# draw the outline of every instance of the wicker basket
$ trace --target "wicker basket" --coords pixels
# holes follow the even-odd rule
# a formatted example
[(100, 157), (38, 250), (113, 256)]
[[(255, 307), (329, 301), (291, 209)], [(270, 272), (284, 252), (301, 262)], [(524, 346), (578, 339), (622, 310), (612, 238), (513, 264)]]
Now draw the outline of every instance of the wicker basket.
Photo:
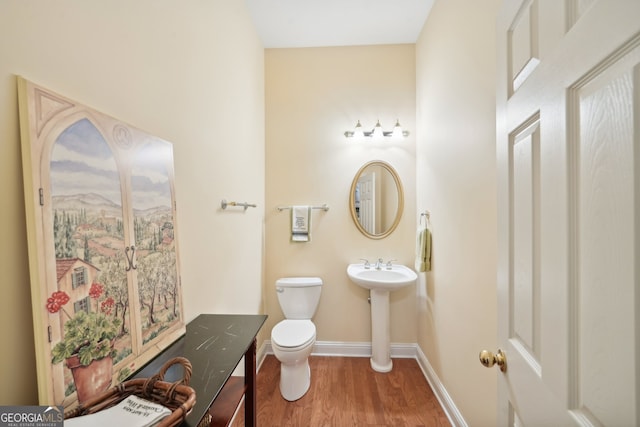
[[(164, 406), (171, 410), (171, 414), (159, 422), (156, 427), (170, 427), (179, 425), (184, 420), (195, 404), (196, 400), (195, 390), (188, 386), (192, 372), (192, 366), (188, 359), (181, 357), (176, 357), (167, 361), (157, 374), (149, 378), (142, 378), (125, 381), (110, 389), (101, 395), (89, 399), (65, 414), (65, 419), (91, 414), (116, 405), (129, 396), (133, 395)], [(164, 382), (164, 376), (169, 367), (175, 364), (181, 364), (184, 370), (183, 379), (172, 383)]]

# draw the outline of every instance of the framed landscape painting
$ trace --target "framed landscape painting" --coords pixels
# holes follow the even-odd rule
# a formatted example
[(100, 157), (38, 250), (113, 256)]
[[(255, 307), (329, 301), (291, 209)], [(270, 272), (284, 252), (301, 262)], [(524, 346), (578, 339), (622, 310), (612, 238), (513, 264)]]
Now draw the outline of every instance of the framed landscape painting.
[(172, 144), (39, 86), (22, 78), (18, 78), (19, 99), (30, 277), (40, 404), (61, 405), (70, 408), (122, 381), (185, 332), (179, 265)]

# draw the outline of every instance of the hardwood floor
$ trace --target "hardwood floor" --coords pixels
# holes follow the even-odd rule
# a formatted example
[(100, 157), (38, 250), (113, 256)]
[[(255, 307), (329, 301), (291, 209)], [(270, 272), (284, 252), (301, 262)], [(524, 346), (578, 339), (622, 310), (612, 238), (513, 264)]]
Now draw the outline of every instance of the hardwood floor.
[[(373, 371), (367, 358), (310, 356), (311, 388), (299, 401), (289, 402), (282, 398), (279, 390), (280, 366), (274, 355), (267, 355), (257, 375), (257, 423), (258, 427), (281, 426), (303, 427), (312, 426), (348, 427), (353, 426), (421, 426), (438, 427), (451, 425), (428, 384), (416, 360), (412, 359), (393, 359), (394, 367), (390, 373), (380, 373)], [(244, 414), (242, 406), (231, 426), (236, 427), (244, 426)]]

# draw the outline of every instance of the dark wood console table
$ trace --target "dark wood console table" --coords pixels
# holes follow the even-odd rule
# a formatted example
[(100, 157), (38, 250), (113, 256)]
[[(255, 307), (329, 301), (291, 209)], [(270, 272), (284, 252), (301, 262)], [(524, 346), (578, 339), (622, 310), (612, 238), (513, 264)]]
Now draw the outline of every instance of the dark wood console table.
[[(193, 369), (190, 384), (196, 393), (196, 403), (184, 422), (183, 426), (197, 427), (208, 415), (210, 408), (215, 412), (215, 401), (220, 395), (240, 360), (245, 357), (244, 387), (241, 391), (245, 397), (245, 425), (256, 426), (256, 336), (266, 319), (267, 315), (238, 315), (202, 314), (187, 324), (185, 334), (168, 347), (133, 376), (136, 377), (149, 377), (157, 373), (165, 362), (173, 357), (182, 356), (190, 360)], [(178, 365), (171, 367), (165, 375), (165, 380), (171, 382), (182, 378), (182, 368)]]

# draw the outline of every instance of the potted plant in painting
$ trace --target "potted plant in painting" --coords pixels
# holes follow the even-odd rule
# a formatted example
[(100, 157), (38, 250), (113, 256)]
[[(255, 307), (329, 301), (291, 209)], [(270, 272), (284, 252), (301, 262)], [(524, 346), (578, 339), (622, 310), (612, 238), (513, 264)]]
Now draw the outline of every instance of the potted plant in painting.
[[(88, 312), (81, 310), (72, 317), (62, 308), (69, 300), (69, 296), (63, 291), (58, 291), (53, 293), (47, 301), (47, 310), (51, 313), (56, 313), (61, 309), (69, 318), (64, 324), (64, 337), (52, 348), (52, 363), (56, 364), (65, 361), (72, 374), (77, 394), (78, 401), (82, 402), (95, 395), (108, 389), (111, 384), (113, 372), (113, 359), (117, 352), (113, 347), (114, 340), (118, 334), (121, 320), (110, 315), (114, 302), (112, 298), (108, 298), (101, 302), (100, 311)], [(89, 294), (96, 301), (102, 294), (103, 290), (101, 285), (94, 283), (91, 287)]]

